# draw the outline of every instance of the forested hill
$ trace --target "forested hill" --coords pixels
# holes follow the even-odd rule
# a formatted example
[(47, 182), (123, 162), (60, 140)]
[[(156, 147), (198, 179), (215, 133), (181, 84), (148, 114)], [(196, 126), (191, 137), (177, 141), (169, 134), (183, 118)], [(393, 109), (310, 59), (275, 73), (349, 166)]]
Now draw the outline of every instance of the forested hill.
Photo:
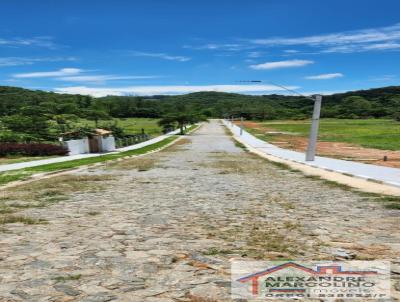
[[(25, 89), (13, 87), (0, 86), (0, 116), (6, 116), (30, 113), (35, 114), (62, 115), (68, 114), (83, 117), (105, 114), (112, 117), (161, 117), (167, 114), (179, 112), (190, 112), (204, 115), (208, 117), (222, 117), (230, 115), (242, 115), (247, 118), (260, 119), (301, 119), (309, 117), (312, 109), (312, 101), (296, 96), (270, 95), (256, 96), (216, 92), (201, 92), (175, 96), (154, 96), (148, 97), (126, 96), (111, 96), (100, 98), (92, 98), (88, 96), (63, 94)], [(353, 118), (384, 117), (400, 119), (400, 86), (388, 87), (350, 92), (323, 97), (322, 117)]]

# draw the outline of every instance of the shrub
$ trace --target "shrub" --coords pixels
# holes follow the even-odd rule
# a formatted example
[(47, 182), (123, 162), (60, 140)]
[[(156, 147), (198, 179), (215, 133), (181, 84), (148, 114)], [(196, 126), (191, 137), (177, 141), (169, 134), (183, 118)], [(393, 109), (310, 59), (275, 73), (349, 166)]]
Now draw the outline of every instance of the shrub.
[(0, 133), (0, 143), (4, 142), (5, 143), (17, 143), (28, 142), (33, 141), (38, 139), (28, 134), (18, 133), (13, 132), (8, 130), (3, 130), (5, 131), (0, 130), (3, 133)]
[(30, 144), (8, 143), (0, 143), (0, 156), (13, 155), (39, 156), (63, 155), (67, 155), (69, 150), (62, 146), (50, 144)]

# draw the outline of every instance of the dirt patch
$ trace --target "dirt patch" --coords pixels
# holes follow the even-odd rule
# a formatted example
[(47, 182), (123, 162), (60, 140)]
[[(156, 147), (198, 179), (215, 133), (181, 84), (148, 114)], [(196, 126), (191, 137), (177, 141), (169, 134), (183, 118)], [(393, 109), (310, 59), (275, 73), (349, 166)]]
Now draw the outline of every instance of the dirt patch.
[(57, 177), (44, 179), (39, 182), (34, 182), (4, 190), (0, 194), (0, 208), (2, 212), (13, 212), (17, 209), (31, 208), (36, 207), (43, 207), (51, 204), (69, 199), (68, 194), (85, 192), (90, 191), (95, 192), (105, 188), (105, 183), (115, 178), (114, 176), (106, 175), (64, 175)]
[[(390, 167), (400, 168), (400, 151), (383, 150), (371, 148), (366, 148), (352, 144), (340, 142), (324, 142), (320, 141), (317, 145), (317, 154), (321, 156), (372, 164)], [(299, 136), (279, 133), (272, 133), (275, 129), (265, 127), (255, 122), (247, 121), (249, 122), (244, 122), (244, 127), (256, 130), (262, 134), (266, 134), (272, 139), (268, 139), (268, 142), (282, 148), (301, 152), (305, 152), (308, 142), (308, 138)], [(387, 161), (384, 161), (384, 156), (387, 156)]]
[(149, 157), (139, 157), (137, 158), (127, 159), (108, 165), (108, 168), (122, 170), (133, 170), (135, 169), (139, 171), (147, 171), (154, 168), (156, 164), (156, 159)]
[(262, 170), (262, 166), (259, 166), (266, 163), (258, 157), (254, 155), (249, 153), (248, 156), (253, 158), (253, 161), (249, 161), (247, 158), (240, 155), (233, 155), (226, 152), (216, 152), (209, 156), (216, 160), (209, 161), (199, 164), (203, 167), (207, 167), (217, 169), (219, 170), (218, 174), (237, 174), (256, 173), (260, 173)]
[(186, 150), (182, 147), (189, 144), (191, 144), (191, 140), (187, 138), (182, 138), (178, 140), (175, 143), (168, 147), (162, 150), (161, 152), (174, 152), (184, 150)]

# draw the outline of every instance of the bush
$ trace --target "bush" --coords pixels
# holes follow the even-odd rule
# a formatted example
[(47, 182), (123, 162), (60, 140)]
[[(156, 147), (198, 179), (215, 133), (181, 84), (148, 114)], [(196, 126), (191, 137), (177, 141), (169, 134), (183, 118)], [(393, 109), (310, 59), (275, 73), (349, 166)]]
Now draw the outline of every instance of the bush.
[(15, 155), (38, 156), (64, 155), (68, 155), (68, 149), (62, 146), (50, 144), (30, 144), (8, 143), (0, 143), (0, 156)]
[(0, 133), (0, 143), (24, 143), (33, 141), (36, 139), (35, 137), (28, 134), (18, 133), (13, 132), (8, 130), (0, 130), (3, 133)]

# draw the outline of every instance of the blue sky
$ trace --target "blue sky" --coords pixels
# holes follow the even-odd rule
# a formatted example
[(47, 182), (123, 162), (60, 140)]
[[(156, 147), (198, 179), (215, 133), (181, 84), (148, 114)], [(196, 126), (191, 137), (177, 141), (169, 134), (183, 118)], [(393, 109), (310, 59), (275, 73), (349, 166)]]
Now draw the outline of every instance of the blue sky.
[[(255, 0), (241, 1), (215, 0), (211, 1), (165, 0), (130, 1), (72, 0), (2, 0), (0, 6), (0, 85), (14, 86), (70, 93), (80, 93), (100, 96), (109, 94), (126, 95), (174, 94), (205, 90), (213, 90), (255, 94), (284, 93), (270, 83), (278, 83), (305, 93), (328, 93), (393, 85), (398, 85), (400, 76), (400, 2), (396, 0), (346, 0)], [(263, 80), (260, 84), (238, 82), (242, 80)]]

